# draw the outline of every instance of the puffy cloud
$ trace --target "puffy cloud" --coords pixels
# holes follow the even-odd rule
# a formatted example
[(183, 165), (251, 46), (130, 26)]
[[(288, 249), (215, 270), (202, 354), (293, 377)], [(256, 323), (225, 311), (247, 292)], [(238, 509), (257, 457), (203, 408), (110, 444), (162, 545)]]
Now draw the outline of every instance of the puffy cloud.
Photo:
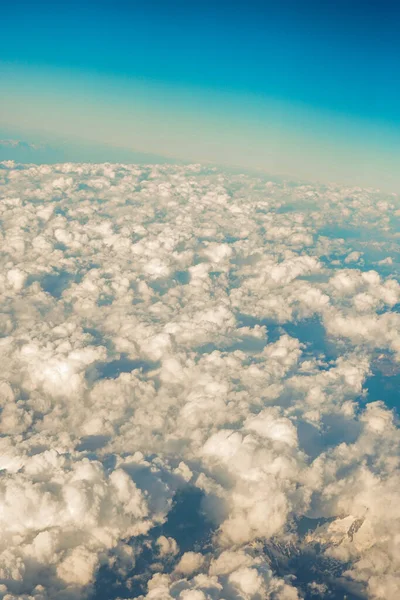
[[(146, 595), (141, 597), (143, 600), (171, 598), (202, 600), (220, 599), (227, 598), (233, 599), (237, 597), (258, 600), (262, 598), (275, 598), (281, 600), (298, 600), (299, 596), (295, 588), (283, 579), (274, 576), (271, 570), (262, 559), (254, 556), (254, 552), (249, 546), (238, 551), (224, 551), (218, 558), (213, 560), (208, 572), (190, 577), (190, 573), (186, 573), (186, 578), (179, 578), (179, 574), (166, 575), (156, 574), (148, 583), (148, 590)], [(206, 565), (208, 561), (204, 559), (202, 565)]]
[(175, 568), (176, 572), (180, 573), (184, 575), (190, 575), (199, 570), (203, 564), (204, 558), (201, 553), (189, 552), (185, 552), (178, 563)]
[(172, 555), (176, 555), (178, 552), (178, 546), (176, 542), (173, 538), (168, 538), (165, 536), (160, 536), (157, 540), (157, 542), (156, 542), (160, 549), (159, 552), (161, 556), (172, 554)]
[[(275, 599), (290, 600), (356, 591), (360, 597), (396, 599), (400, 593), (399, 432), (384, 392), (376, 399), (370, 382), (379, 367), (396, 377), (400, 352), (400, 337), (396, 199), (366, 189), (277, 183), (193, 165), (144, 167), (104, 164), (17, 165), (10, 161), (0, 164), (3, 195), (0, 203), (2, 262), (0, 277), (1, 318), (0, 452), (0, 597), (8, 599), (63, 600), (96, 596), (104, 574), (124, 588), (124, 595), (159, 600)], [(189, 494), (188, 505), (179, 505), (180, 494)], [(313, 557), (309, 572), (306, 557)]]

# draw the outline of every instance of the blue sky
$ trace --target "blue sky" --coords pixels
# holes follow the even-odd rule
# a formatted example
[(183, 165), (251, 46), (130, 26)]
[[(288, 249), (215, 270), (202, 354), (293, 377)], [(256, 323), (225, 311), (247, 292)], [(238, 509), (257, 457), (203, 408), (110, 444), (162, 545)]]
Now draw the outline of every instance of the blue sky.
[(325, 179), (379, 186), (396, 190), (400, 183), (397, 166), (400, 156), (400, 69), (400, 43), (397, 33), (400, 8), (391, 2), (258, 2), (195, 2), (157, 1), (144, 2), (128, 1), (85, 3), (14, 2), (4, 6), (0, 42), (0, 136), (75, 148), (85, 142), (88, 160), (92, 160), (90, 146), (104, 147), (104, 160), (110, 147), (155, 154), (177, 159), (207, 161), (258, 169), (312, 179)]

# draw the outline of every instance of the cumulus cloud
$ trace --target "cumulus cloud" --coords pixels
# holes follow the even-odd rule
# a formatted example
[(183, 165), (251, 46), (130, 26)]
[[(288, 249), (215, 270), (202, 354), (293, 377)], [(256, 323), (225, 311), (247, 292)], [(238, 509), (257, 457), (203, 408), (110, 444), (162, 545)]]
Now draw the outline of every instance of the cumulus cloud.
[(106, 164), (17, 165), (11, 161), (0, 163), (1, 197), (0, 343), (2, 360), (0, 380), (0, 599), (68, 600), (99, 597), (104, 585), (110, 585), (109, 597), (138, 597), (155, 600), (280, 599), (350, 596), (394, 600), (400, 595), (399, 432), (389, 397), (372, 385), (378, 369), (395, 378), (400, 366), (400, 335), (397, 242), (398, 198), (358, 188), (285, 184), (193, 166), (145, 166)]

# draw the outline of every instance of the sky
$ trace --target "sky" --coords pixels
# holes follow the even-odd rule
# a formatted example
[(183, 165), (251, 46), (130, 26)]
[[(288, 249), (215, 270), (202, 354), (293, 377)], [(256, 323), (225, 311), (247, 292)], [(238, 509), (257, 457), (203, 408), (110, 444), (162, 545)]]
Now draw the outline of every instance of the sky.
[(399, 8), (388, 2), (235, 1), (41, 2), (15, 0), (0, 10), (0, 600), (398, 600), (400, 596), (400, 206)]
[(72, 2), (17, 2), (3, 5), (0, 44), (0, 138), (45, 145), (56, 160), (60, 155), (70, 160), (129, 160), (162, 157), (169, 160), (209, 162), (307, 179), (377, 186), (391, 192), (399, 189), (400, 134), (399, 75), (400, 43), (397, 33), (400, 9), (395, 2), (283, 2), (257, 1), (209, 2), (160, 1)]

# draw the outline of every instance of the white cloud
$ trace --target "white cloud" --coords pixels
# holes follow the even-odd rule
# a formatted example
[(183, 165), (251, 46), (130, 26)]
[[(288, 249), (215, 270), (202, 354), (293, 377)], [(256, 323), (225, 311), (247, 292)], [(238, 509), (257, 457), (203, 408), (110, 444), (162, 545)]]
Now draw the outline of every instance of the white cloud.
[[(366, 393), (366, 382), (384, 353), (393, 373), (397, 373), (400, 347), (398, 263), (381, 257), (395, 256), (396, 233), (389, 225), (397, 210), (396, 201), (362, 189), (279, 184), (199, 167), (66, 164), (23, 167), (4, 161), (0, 170), (4, 192), (0, 203), (2, 262), (0, 277), (2, 367), (0, 385), (0, 502), (0, 597), (11, 599), (59, 600), (89, 597), (104, 565), (126, 584), (125, 597), (140, 579), (144, 598), (155, 599), (209, 600), (243, 598), (293, 600), (307, 593), (320, 596), (335, 591), (335, 579), (318, 572), (303, 580), (301, 571), (286, 572), (283, 558), (270, 561), (270, 552), (314, 552), (316, 563), (335, 561), (343, 585), (356, 586), (367, 597), (395, 600), (400, 592), (399, 433), (391, 410)], [(204, 495), (195, 518), (206, 520), (211, 529), (206, 539), (194, 532), (189, 545), (184, 535), (186, 513), (175, 504), (177, 491), (195, 488)], [(311, 522), (327, 519), (303, 535), (296, 526), (306, 517)]]
[(178, 563), (175, 568), (176, 572), (180, 573), (184, 575), (190, 575), (199, 570), (204, 562), (204, 558), (201, 553), (189, 552), (185, 552)]

